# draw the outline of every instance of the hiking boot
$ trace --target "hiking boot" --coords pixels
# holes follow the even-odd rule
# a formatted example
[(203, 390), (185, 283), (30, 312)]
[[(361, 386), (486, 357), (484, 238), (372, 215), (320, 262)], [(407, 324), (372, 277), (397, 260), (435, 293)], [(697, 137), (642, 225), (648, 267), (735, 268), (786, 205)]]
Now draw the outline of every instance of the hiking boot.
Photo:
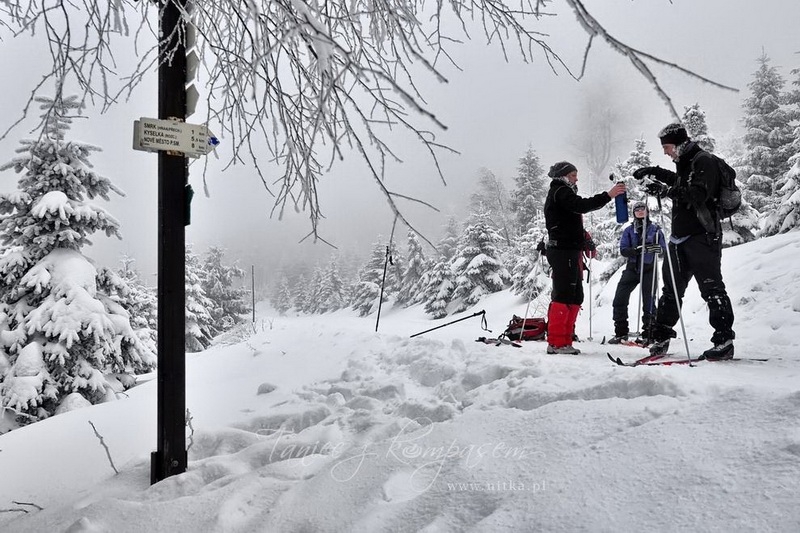
[(634, 341), (634, 342), (642, 347), (647, 347), (651, 344), (652, 340), (648, 337), (637, 337)]
[(650, 355), (665, 355), (668, 350), (670, 342), (668, 338), (667, 340), (657, 341), (652, 343), (649, 348)]
[(568, 346), (556, 347), (548, 344), (547, 350), (546, 354), (566, 354), (575, 355), (580, 354), (580, 350), (572, 346)]
[(701, 357), (709, 361), (719, 361), (732, 359), (734, 355), (734, 349), (733, 340), (730, 339), (709, 349), (704, 352)]
[(610, 344), (620, 344), (624, 341), (628, 341), (628, 335), (626, 334), (624, 335), (616, 335), (607, 341), (609, 345)]

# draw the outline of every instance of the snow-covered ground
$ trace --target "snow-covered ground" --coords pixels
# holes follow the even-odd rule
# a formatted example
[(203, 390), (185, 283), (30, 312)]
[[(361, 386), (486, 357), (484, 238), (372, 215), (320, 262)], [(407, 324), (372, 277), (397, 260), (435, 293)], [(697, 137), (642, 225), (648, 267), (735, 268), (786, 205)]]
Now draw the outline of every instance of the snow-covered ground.
[[(590, 333), (588, 301), (579, 320), (580, 356), (547, 356), (543, 342), (528, 342), (521, 349), (473, 342), (482, 332), (478, 316), (414, 338), (409, 335), (485, 309), (493, 335), (500, 333), (512, 314), (523, 315), (527, 302), (505, 292), (488, 297), (478, 308), (438, 321), (428, 320), (419, 308), (383, 311), (379, 333), (375, 332), (375, 317), (358, 318), (348, 311), (314, 317), (279, 317), (262, 305), (256, 333), (241, 342), (216, 347), (187, 357), (187, 399), (193, 429), (188, 472), (149, 486), (149, 455), (155, 446), (156, 386), (150, 375), (118, 401), (72, 411), (0, 436), (0, 526), (3, 532), (84, 531), (265, 532), (644, 531), (800, 531), (800, 268), (800, 233), (793, 232), (724, 251), (724, 275), (736, 311), (737, 356), (770, 358), (768, 362), (739, 361), (685, 366), (624, 368), (609, 363), (601, 338), (612, 333), (610, 304), (618, 275), (605, 288), (595, 287)], [(684, 306), (689, 345), (696, 354), (710, 345), (706, 308), (693, 284)], [(116, 476), (89, 422), (101, 433), (120, 473)], [(615, 354), (632, 359), (644, 353), (636, 348), (612, 347)], [(677, 339), (672, 351), (683, 354), (683, 338)]]

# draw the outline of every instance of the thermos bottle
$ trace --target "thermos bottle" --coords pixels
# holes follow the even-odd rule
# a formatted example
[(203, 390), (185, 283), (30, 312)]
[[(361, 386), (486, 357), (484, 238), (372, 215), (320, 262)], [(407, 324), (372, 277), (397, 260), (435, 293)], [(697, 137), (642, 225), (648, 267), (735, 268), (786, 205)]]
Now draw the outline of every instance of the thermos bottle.
[(624, 223), (628, 221), (629, 216), (628, 212), (627, 197), (627, 193), (623, 193), (615, 197), (615, 203), (616, 219), (618, 223)]

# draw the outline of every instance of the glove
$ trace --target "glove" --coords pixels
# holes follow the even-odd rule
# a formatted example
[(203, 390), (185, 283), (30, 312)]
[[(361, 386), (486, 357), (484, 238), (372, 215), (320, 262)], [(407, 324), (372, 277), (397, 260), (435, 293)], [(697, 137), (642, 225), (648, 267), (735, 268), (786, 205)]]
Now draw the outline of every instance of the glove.
[(585, 231), (584, 234), (584, 245), (583, 250), (586, 257), (591, 258), (597, 258), (597, 251), (596, 246), (590, 234)]
[(633, 177), (638, 180), (642, 180), (648, 176), (652, 176), (657, 179), (660, 172), (664, 172), (664, 169), (660, 167), (642, 167), (637, 169), (633, 171)]
[(648, 253), (661, 254), (662, 252), (662, 248), (660, 244), (654, 243), (650, 243), (652, 244), (647, 244), (645, 247), (645, 252)]
[(660, 182), (654, 182), (647, 184), (644, 188), (648, 195), (654, 196), (658, 198), (663, 198), (668, 195), (669, 190), (668, 186)]

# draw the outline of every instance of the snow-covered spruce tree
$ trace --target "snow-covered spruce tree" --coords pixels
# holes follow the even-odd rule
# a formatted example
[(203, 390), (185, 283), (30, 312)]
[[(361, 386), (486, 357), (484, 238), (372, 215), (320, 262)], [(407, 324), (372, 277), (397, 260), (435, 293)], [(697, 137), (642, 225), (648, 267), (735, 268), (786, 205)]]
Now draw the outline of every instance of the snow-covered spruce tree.
[(782, 195), (781, 201), (776, 210), (767, 215), (764, 228), (764, 233), (771, 235), (796, 230), (800, 228), (800, 153), (790, 159), (793, 165), (786, 174), (783, 186), (779, 191)]
[(396, 299), (397, 303), (404, 306), (415, 304), (420, 302), (422, 298), (422, 294), (427, 278), (426, 274), (430, 266), (430, 261), (428, 261), (416, 233), (409, 229), (407, 239), (408, 254), (405, 269), (403, 273), (400, 287)]
[(452, 266), (455, 277), (455, 286), (453, 294), (453, 300), (458, 300), (456, 308), (457, 312), (463, 311), (476, 304), (486, 295), (497, 292), (504, 289), (510, 281), (510, 274), (503, 265), (501, 259), (501, 244), (503, 240), (491, 223), (488, 213), (476, 213), (471, 216), (462, 238), (456, 255), (452, 262)]
[(212, 307), (208, 309), (213, 321), (215, 329), (219, 332), (227, 331), (236, 325), (244, 322), (244, 315), (250, 311), (247, 300), (249, 292), (245, 286), (234, 287), (235, 281), (245, 278), (245, 272), (236, 265), (227, 265), (223, 263), (224, 251), (221, 247), (211, 246), (208, 250), (203, 265), (204, 275), (201, 280), (201, 285), (206, 296), (212, 303)]
[(346, 286), (341, 277), (336, 257), (331, 257), (327, 267), (322, 273), (319, 292), (317, 297), (319, 302), (318, 307), (318, 312), (322, 313), (334, 311), (344, 308), (346, 305)]
[(647, 143), (642, 137), (634, 141), (635, 145), (634, 150), (632, 150), (624, 161), (618, 162), (614, 165), (613, 171), (622, 178), (628, 178), (632, 176), (634, 171), (641, 167), (652, 166), (651, 151), (647, 149)]
[(763, 233), (769, 235), (791, 231), (800, 228), (800, 69), (794, 69), (790, 72), (797, 77), (792, 83), (793, 88), (786, 92), (784, 100), (787, 106), (787, 114), (796, 125), (793, 134), (793, 139), (791, 147), (793, 154), (789, 159), (790, 168), (782, 179), (783, 183), (778, 192), (781, 196), (780, 202), (776, 209), (766, 216)]
[(685, 127), (690, 138), (696, 142), (704, 150), (713, 153), (716, 148), (716, 140), (709, 134), (706, 119), (706, 114), (700, 107), (699, 102), (689, 106), (684, 106), (684, 112), (681, 121)]
[[(355, 284), (351, 307), (358, 311), (361, 316), (366, 316), (377, 310), (382, 285), (383, 287), (383, 302), (390, 300), (396, 293), (400, 284), (397, 272), (387, 261), (387, 245), (379, 241), (374, 244), (369, 260), (359, 271), (358, 280)], [(393, 262), (395, 257), (400, 257), (393, 242), (389, 248), (389, 256)], [(386, 272), (384, 280), (384, 271)]]
[(213, 319), (210, 311), (215, 304), (207, 297), (203, 288), (203, 282), (205, 275), (200, 258), (192, 252), (192, 245), (187, 242), (185, 252), (186, 277), (185, 284), (186, 314), (185, 319), (185, 346), (187, 352), (199, 352), (209, 347), (213, 337), (219, 332), (215, 329)]
[(113, 399), (116, 392), (133, 385), (133, 374), (150, 371), (154, 367), (156, 358), (151, 345), (143, 341), (131, 324), (129, 311), (103, 291), (102, 276), (92, 262), (80, 252), (90, 242), (89, 236), (97, 231), (119, 237), (117, 221), (103, 209), (88, 202), (97, 197), (108, 200), (110, 192), (122, 193), (106, 178), (93, 172), (89, 157), (99, 148), (65, 138), (73, 118), (82, 108), (76, 96), (60, 99), (37, 98), (43, 112), (43, 131), (36, 139), (21, 141), (17, 157), (1, 166), (0, 170), (12, 169), (21, 175), (17, 192), (0, 195), (0, 240), (3, 248), (0, 257), (0, 342), (2, 346), (4, 372), (0, 376), (0, 407), (15, 411), (23, 422), (32, 422), (71, 407)]
[(273, 297), (272, 302), (274, 308), (278, 311), (280, 315), (284, 315), (293, 307), (293, 303), (291, 288), (287, 276), (282, 276)]
[(484, 213), (489, 221), (497, 230), (504, 240), (506, 245), (510, 245), (513, 231), (511, 226), (514, 221), (514, 216), (511, 207), (511, 196), (502, 182), (490, 169), (481, 168), (478, 173), (478, 177), (476, 189), (470, 196), (469, 209), (470, 213)]
[(291, 285), (292, 293), (292, 300), (294, 303), (294, 307), (300, 312), (306, 313), (306, 310), (308, 306), (306, 299), (308, 292), (308, 278), (306, 274), (301, 272), (295, 279), (295, 283)]
[(455, 287), (455, 280), (451, 262), (457, 251), (460, 238), (460, 229), (455, 217), (450, 216), (444, 228), (444, 235), (437, 245), (440, 256), (431, 261), (431, 265), (426, 272), (420, 284), (422, 288), (421, 302), (423, 302), (425, 312), (435, 318), (442, 318), (448, 315), (448, 307), (452, 299), (452, 295)]
[(429, 272), (428, 280), (423, 292), (424, 309), (426, 313), (436, 319), (445, 317), (448, 313), (448, 307), (452, 299), (455, 286), (455, 279), (450, 260), (443, 257), (434, 263)]
[(530, 145), (523, 157), (519, 159), (518, 174), (514, 177), (515, 187), (511, 194), (511, 209), (515, 215), (518, 233), (523, 234), (529, 230), (537, 215), (542, 212), (544, 201), (548, 191), (549, 181), (544, 170), (541, 165), (539, 157)]
[(515, 241), (510, 258), (511, 283), (514, 294), (523, 296), (530, 300), (539, 296), (550, 284), (542, 264), (543, 258), (537, 248), (542, 239), (547, 236), (542, 213), (531, 220), (528, 231)]
[(125, 309), (129, 312), (131, 325), (143, 341), (151, 344), (153, 353), (157, 352), (157, 296), (155, 288), (147, 286), (142, 280), (137, 270), (133, 267), (134, 259), (125, 255), (121, 260), (122, 265), (115, 272), (105, 268), (98, 269), (98, 287), (102, 287), (103, 292), (110, 296)]
[(776, 68), (769, 65), (770, 60), (764, 53), (758, 60), (760, 67), (754, 74), (754, 80), (748, 85), (752, 95), (746, 99), (743, 105), (745, 113), (743, 120), (746, 131), (744, 138), (746, 152), (737, 171), (738, 178), (746, 185), (743, 196), (754, 208), (763, 213), (774, 209), (780, 200), (773, 194), (780, 185), (780, 180), (788, 170), (788, 159), (791, 155), (792, 130), (789, 124), (790, 117), (787, 112), (781, 105), (783, 97), (782, 92), (785, 81)]
[(455, 255), (460, 237), (461, 231), (459, 224), (454, 216), (449, 216), (444, 229), (444, 233), (437, 245), (437, 249), (444, 260), (449, 260)]

